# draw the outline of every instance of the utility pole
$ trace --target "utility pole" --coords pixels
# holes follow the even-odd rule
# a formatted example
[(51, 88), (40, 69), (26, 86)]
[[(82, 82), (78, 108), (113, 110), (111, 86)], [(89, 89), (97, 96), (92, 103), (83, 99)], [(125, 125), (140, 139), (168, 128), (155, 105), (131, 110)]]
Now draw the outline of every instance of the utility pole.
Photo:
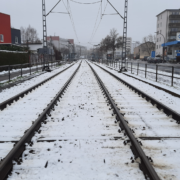
[(47, 54), (47, 33), (46, 18), (46, 13), (45, 0), (42, 0), (42, 14), (43, 26), (43, 61), (44, 65), (43, 69), (44, 71), (47, 67), (49, 70), (49, 66), (46, 66), (45, 63), (46, 63), (45, 60), (45, 56), (44, 55)]
[(122, 65), (120, 71), (121, 73), (124, 69), (124, 71), (128, 71), (126, 69), (126, 52), (127, 48), (126, 50), (127, 35), (127, 20), (128, 6), (128, 0), (125, 0), (125, 4), (124, 15), (124, 19), (123, 34), (123, 40), (122, 55)]

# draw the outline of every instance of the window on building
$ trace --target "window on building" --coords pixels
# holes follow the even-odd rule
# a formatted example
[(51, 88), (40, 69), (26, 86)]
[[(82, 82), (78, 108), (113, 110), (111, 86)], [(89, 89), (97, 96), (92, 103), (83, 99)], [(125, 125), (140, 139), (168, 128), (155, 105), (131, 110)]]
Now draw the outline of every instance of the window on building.
[(160, 43), (161, 41), (161, 36), (160, 38)]
[(15, 37), (15, 43), (18, 44), (18, 37)]
[(4, 42), (4, 35), (0, 34), (0, 42)]
[(157, 48), (158, 50), (158, 46), (157, 44)]

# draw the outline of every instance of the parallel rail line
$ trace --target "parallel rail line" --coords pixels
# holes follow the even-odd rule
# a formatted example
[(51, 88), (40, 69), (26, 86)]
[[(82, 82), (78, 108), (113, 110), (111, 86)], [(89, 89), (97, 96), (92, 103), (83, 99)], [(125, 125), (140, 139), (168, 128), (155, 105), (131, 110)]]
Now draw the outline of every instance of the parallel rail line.
[(155, 106), (159, 109), (163, 109), (164, 113), (168, 115), (169, 116), (171, 115), (173, 119), (177, 121), (178, 124), (180, 124), (180, 114), (176, 112), (172, 109), (160, 102), (144, 92), (132, 85), (127, 82), (119, 77), (112, 73), (100, 66), (94, 63), (97, 66), (112, 76), (119, 81), (124, 84), (131, 89), (136, 93), (139, 95), (140, 95), (153, 105), (157, 105)]
[(160, 179), (146, 156), (139, 143), (133, 134), (132, 130), (131, 130), (127, 124), (127, 123), (123, 116), (120, 112), (113, 99), (112, 99), (110, 94), (102, 81), (98, 75), (95, 71), (90, 64), (89, 64), (102, 90), (106, 96), (111, 107), (114, 111), (114, 114), (116, 114), (116, 120), (120, 122), (119, 127), (120, 125), (121, 130), (125, 130), (126, 133), (129, 138), (130, 139), (132, 152), (134, 153), (135, 157), (135, 159), (139, 158), (141, 159), (141, 163), (139, 165), (141, 170), (143, 171), (146, 178), (148, 177), (153, 180), (160, 180)]
[(48, 78), (33, 86), (20, 93), (16, 95), (1, 103), (0, 104), (0, 110), (2, 110), (6, 108), (8, 104), (9, 105), (13, 103), (13, 101), (15, 101), (19, 100), (20, 96), (21, 98), (23, 97), (28, 93), (37, 88), (43, 84), (49, 81), (53, 78), (57, 76), (68, 69), (74, 65), (73, 63), (72, 65), (59, 72), (52, 76)]
[[(24, 135), (17, 143), (14, 147), (8, 154), (0, 163), (0, 179), (3, 180), (6, 178), (12, 169), (13, 165), (13, 160), (17, 161), (18, 162), (19, 157), (20, 157), (25, 149), (25, 145), (26, 143), (30, 143), (32, 138), (34, 135), (34, 133), (38, 131), (41, 126), (42, 122), (44, 122), (46, 119), (46, 115), (49, 115), (52, 110), (54, 110), (54, 108), (57, 104), (57, 101), (60, 101), (60, 99), (63, 94), (68, 87), (75, 75), (79, 69), (81, 65), (81, 63), (72, 75), (61, 89), (56, 95), (52, 101), (51, 99), (51, 101), (43, 112), (39, 115), (38, 119), (35, 120), (33, 125), (28, 129)], [(55, 75), (57, 75), (66, 70), (67, 68), (66, 69)], [(51, 77), (47, 79), (51, 79), (53, 77)], [(46, 79), (44, 82), (47, 81)]]

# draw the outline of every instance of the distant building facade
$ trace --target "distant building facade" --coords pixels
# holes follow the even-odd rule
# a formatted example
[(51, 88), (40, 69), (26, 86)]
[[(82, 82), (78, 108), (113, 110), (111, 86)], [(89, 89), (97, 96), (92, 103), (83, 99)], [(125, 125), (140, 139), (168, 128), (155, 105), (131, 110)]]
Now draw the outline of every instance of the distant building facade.
[[(129, 54), (131, 54), (132, 39), (131, 37), (127, 37), (126, 46), (126, 52), (127, 56)], [(114, 54), (114, 57), (115, 59), (120, 58), (122, 58), (122, 47), (121, 47), (117, 49), (116, 50)], [(108, 53), (112, 53), (112, 51), (110, 52), (109, 50)], [(119, 36), (122, 38), (123, 38), (123, 36)]]
[[(156, 43), (156, 55), (163, 55), (163, 47), (162, 47), (164, 43), (176, 41), (176, 36), (179, 31), (180, 33), (180, 9), (167, 9), (157, 15), (157, 25), (156, 30), (157, 34)], [(171, 45), (167, 47), (167, 45), (164, 54), (169, 56), (170, 57), (174, 57), (175, 55), (175, 51), (179, 49), (180, 47), (178, 44), (174, 43), (169, 43), (173, 45)]]
[(134, 58), (139, 59), (143, 59), (145, 55), (146, 56), (151, 56), (151, 52), (155, 50), (155, 43), (151, 42), (145, 42), (147, 43), (143, 43), (138, 46), (134, 48)]
[(21, 33), (19, 29), (17, 29), (11, 28), (11, 20), (10, 15), (5, 14), (1, 13), (0, 14), (0, 45), (3, 44), (5, 45), (6, 44), (21, 45)]
[(84, 56), (86, 59), (87, 53), (87, 47), (79, 45), (76, 45), (75, 43), (75, 52), (78, 59), (80, 56)]

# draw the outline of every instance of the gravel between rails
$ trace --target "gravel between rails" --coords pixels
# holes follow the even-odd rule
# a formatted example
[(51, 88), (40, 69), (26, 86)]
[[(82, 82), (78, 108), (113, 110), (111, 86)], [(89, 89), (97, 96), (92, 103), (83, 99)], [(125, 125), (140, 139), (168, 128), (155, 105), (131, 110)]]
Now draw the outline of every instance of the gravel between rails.
[(128, 180), (132, 180), (132, 178), (138, 180), (145, 180), (143, 173), (139, 169), (139, 165), (137, 162), (131, 163), (132, 152), (130, 149), (129, 145), (124, 146), (123, 142), (127, 137), (118, 133), (119, 126), (113, 122), (117, 119), (112, 114), (112, 110), (110, 110), (95, 78), (90, 68), (84, 61), (69, 87), (56, 108), (47, 119), (47, 123), (42, 125), (40, 129), (40, 134), (37, 132), (33, 138), (33, 146), (27, 145), (22, 157), (22, 163), (19, 165), (15, 163), (11, 176), (9, 176), (8, 180), (17, 180), (24, 179), (28, 180), (37, 179), (47, 180), (52, 179), (60, 179), (67, 180), (71, 179), (78, 180), (86, 179), (88, 180), (97, 179), (99, 180), (106, 179), (117, 180), (115, 179)]
[[(180, 180), (180, 173), (179, 169), (180, 167), (179, 163), (180, 153), (180, 126), (173, 119), (157, 109), (157, 108), (153, 106), (137, 94), (124, 85), (107, 73), (95, 65), (91, 64), (98, 74), (102, 80), (120, 109), (121, 113), (123, 113), (125, 118), (128, 122), (129, 127), (134, 130), (134, 134), (142, 143), (142, 148), (145, 152), (147, 156), (151, 157), (153, 161), (152, 164), (161, 179), (166, 180), (166, 179), (173, 180)], [(149, 86), (147, 84), (143, 84), (143, 88), (141, 89), (145, 89)], [(166, 95), (167, 94), (162, 92), (161, 96)], [(154, 140), (149, 140), (152, 138), (158, 138)]]

